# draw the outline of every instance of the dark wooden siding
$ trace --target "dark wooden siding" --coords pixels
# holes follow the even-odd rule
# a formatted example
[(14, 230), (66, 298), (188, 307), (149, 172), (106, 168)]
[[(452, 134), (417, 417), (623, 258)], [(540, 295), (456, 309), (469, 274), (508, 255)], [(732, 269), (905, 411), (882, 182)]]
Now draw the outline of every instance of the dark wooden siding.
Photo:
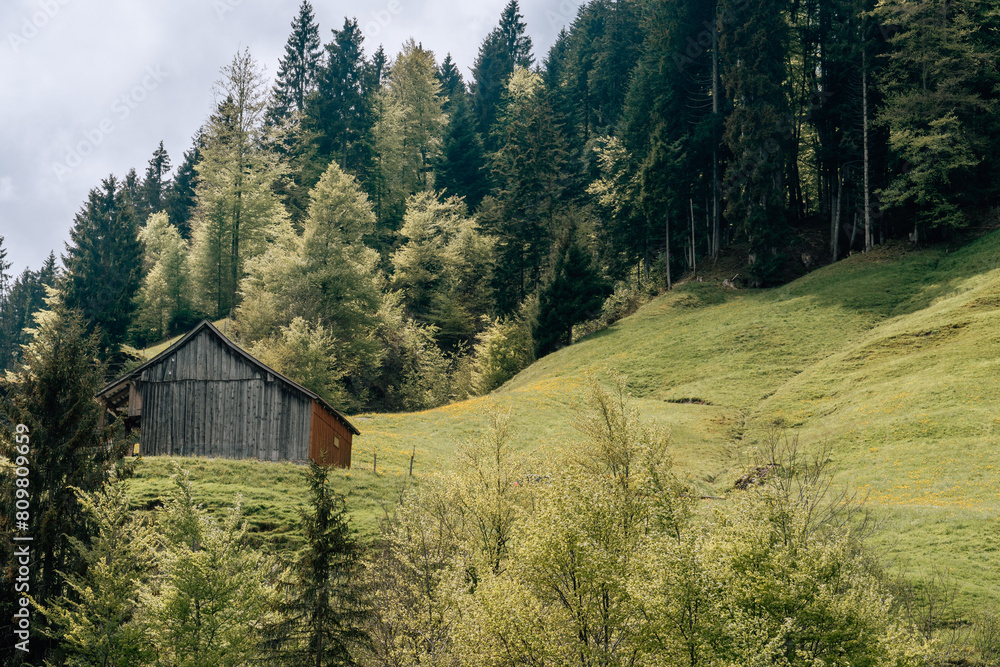
[(313, 400), (250, 363), (205, 329), (164, 360), (144, 369), (135, 380), (142, 407), (140, 451), (147, 455), (209, 456), (239, 459), (256, 458), (260, 460), (306, 460), (309, 450)]
[(309, 448), (309, 457), (318, 464), (325, 465), (335, 465), (341, 467), (349, 468), (351, 461), (352, 432), (332, 415), (328, 413), (318, 401), (314, 401), (312, 406), (311, 433)]

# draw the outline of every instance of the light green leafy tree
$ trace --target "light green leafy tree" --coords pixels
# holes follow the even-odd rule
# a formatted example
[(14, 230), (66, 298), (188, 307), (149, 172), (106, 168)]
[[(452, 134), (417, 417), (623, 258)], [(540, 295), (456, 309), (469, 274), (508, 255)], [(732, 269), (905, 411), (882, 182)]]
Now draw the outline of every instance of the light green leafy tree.
[(177, 467), (174, 492), (161, 510), (160, 527), (166, 538), (165, 548), (158, 555), (158, 577), (143, 597), (147, 637), (155, 649), (160, 664), (197, 667), (244, 665), (256, 659), (261, 651), (264, 629), (273, 626), (272, 610), (276, 600), (273, 584), (275, 573), (270, 560), (259, 551), (248, 547), (246, 523), (242, 515), (240, 500), (218, 520), (195, 502), (187, 472)]
[(986, 13), (996, 11), (967, 2), (881, 0), (874, 12), (879, 21), (899, 28), (892, 37), (889, 64), (879, 82), (886, 98), (878, 117), (878, 121), (889, 128), (889, 146), (903, 163), (881, 194), (885, 207), (911, 211), (914, 216), (913, 242), (921, 240), (921, 228), (960, 227), (966, 223), (961, 204), (960, 180), (981, 162), (982, 139), (975, 136), (976, 121), (992, 110), (993, 104), (977, 92), (978, 78), (992, 68), (991, 57), (975, 48), (975, 34)]
[(474, 347), (475, 361), (473, 372), (473, 382), (476, 389), (480, 394), (486, 394), (499, 387), (529, 365), (534, 361), (534, 344), (528, 326), (520, 320), (513, 318), (507, 319), (497, 318), (491, 322), (479, 336)]
[(419, 191), (433, 189), (433, 177), (432, 164), (441, 151), (447, 118), (442, 108), (445, 100), (437, 74), (437, 68), (433, 53), (423, 48), (411, 38), (404, 43), (402, 50), (390, 66), (386, 88), (391, 97), (399, 103), (402, 109), (401, 130), (403, 145), (403, 185), (408, 194)]
[(445, 99), (437, 74), (437, 69), (433, 53), (422, 48), (411, 37), (403, 46), (402, 50), (391, 64), (385, 87), (376, 95), (374, 136), (377, 183), (375, 200), (380, 226), (387, 225), (393, 230), (399, 226), (406, 197), (416, 192), (434, 189), (434, 176), (432, 166), (441, 152), (447, 117), (443, 110)]
[(247, 262), (263, 253), (278, 227), (287, 223), (288, 215), (275, 192), (275, 184), (286, 170), (277, 154), (268, 148), (264, 119), (267, 97), (267, 83), (261, 68), (247, 49), (235, 56), (231, 64), (222, 68), (223, 78), (216, 83), (215, 91), (219, 104), (216, 114), (211, 117), (204, 136), (205, 142), (196, 169), (198, 173), (197, 202), (193, 224), (192, 271), (203, 311), (217, 317), (227, 314), (237, 305), (239, 282), (245, 274)]
[(525, 485), (528, 470), (527, 457), (514, 451), (515, 438), (509, 412), (492, 403), (486, 409), (487, 425), (482, 435), (460, 445), (456, 468), (452, 473), (436, 475), (422, 484), (419, 491), (408, 493), (392, 519), (385, 526), (384, 550), (369, 569), (376, 598), (376, 615), (372, 635), (375, 662), (382, 664), (451, 664), (468, 662), (472, 657), (456, 644), (457, 634), (465, 624), (461, 617), (470, 610), (469, 598), (506, 568), (509, 544), (518, 519), (530, 503), (531, 489)]
[(405, 111), (401, 102), (391, 95), (387, 88), (381, 88), (373, 97), (374, 120), (372, 133), (374, 148), (371, 188), (373, 207), (378, 223), (374, 236), (379, 247), (391, 247), (394, 237), (394, 230), (403, 213), (405, 194), (403, 183), (403, 119)]
[[(304, 230), (301, 236), (287, 230), (277, 237), (266, 253), (251, 263), (242, 286), (243, 302), (237, 313), (241, 340), (249, 346), (257, 345), (259, 341), (284, 341), (278, 347), (291, 345), (292, 338), (299, 340), (295, 345), (311, 347), (312, 368), (316, 369), (322, 349), (329, 353), (328, 369), (314, 378), (320, 383), (309, 388), (335, 397), (352, 395), (354, 399), (361, 400), (360, 391), (349, 386), (358, 375), (378, 366), (383, 352), (375, 336), (382, 301), (376, 252), (364, 245), (363, 238), (374, 229), (375, 218), (368, 199), (354, 179), (332, 162), (313, 190)], [(309, 382), (310, 377), (296, 377), (293, 369), (292, 379)], [(292, 327), (297, 317), (303, 319), (303, 325)]]
[(610, 390), (593, 383), (588, 408), (576, 422), (582, 440), (544, 475), (530, 467), (531, 459), (514, 452), (509, 413), (493, 412), (484, 436), (460, 448), (456, 467), (408, 495), (385, 531), (385, 550), (372, 566), (378, 613), (373, 628), (376, 664), (559, 665), (687, 665), (693, 667), (856, 665), (905, 667), (925, 664), (927, 646), (902, 622), (877, 565), (864, 547), (854, 498), (835, 492), (822, 455), (813, 460), (782, 450), (750, 486), (703, 512), (692, 512), (692, 490), (672, 473), (668, 431), (642, 419), (628, 396), (624, 377), (616, 376)]
[[(510, 576), (530, 593), (560, 631), (558, 640), (563, 664), (633, 664), (644, 652), (639, 638), (644, 621), (642, 611), (628, 587), (635, 570), (637, 553), (647, 536), (661, 530), (679, 532), (688, 522), (687, 503), (672, 473), (668, 452), (669, 432), (654, 423), (645, 423), (631, 404), (623, 376), (616, 376), (610, 392), (592, 380), (588, 409), (580, 415), (576, 425), (583, 438), (567, 464), (548, 483), (540, 485), (533, 512), (526, 518), (516, 537), (510, 567)], [(512, 638), (493, 637), (493, 641), (509, 642)]]
[(172, 333), (171, 325), (179, 318), (184, 319), (191, 314), (191, 297), (187, 247), (177, 228), (170, 224), (166, 212), (152, 214), (138, 235), (144, 246), (144, 261), (145, 277), (138, 295), (138, 311), (133, 325), (144, 340), (154, 341), (165, 337)]
[(824, 453), (811, 460), (792, 449), (781, 448), (780, 455), (755, 469), (770, 471), (741, 491), (735, 490), (724, 504), (716, 505), (704, 520), (679, 533), (655, 533), (641, 546), (631, 590), (647, 621), (642, 640), (645, 650), (674, 664), (697, 665), (765, 664), (800, 665), (923, 665), (927, 647), (902, 622), (878, 566), (864, 547), (860, 507), (852, 496), (834, 491)]
[(83, 565), (78, 572), (62, 573), (68, 592), (43, 610), (52, 627), (51, 635), (58, 641), (58, 650), (65, 665), (99, 665), (110, 667), (152, 664), (155, 654), (145, 635), (145, 629), (138, 620), (140, 590), (146, 585), (153, 571), (156, 536), (144, 517), (132, 508), (125, 481), (113, 481), (95, 492), (75, 491), (81, 512), (92, 521), (96, 529), (90, 543), (86, 544), (74, 537), (69, 538)]
[(477, 313), (488, 312), (489, 305), (493, 239), (481, 234), (474, 219), (468, 216), (466, 206), (460, 198), (450, 197), (442, 201), (429, 191), (410, 196), (400, 234), (406, 242), (391, 256), (394, 269), (392, 286), (402, 292), (408, 312), (419, 322), (437, 327), (437, 336), (445, 348), (455, 350), (461, 342), (468, 343), (475, 332)]
[(278, 334), (257, 341), (250, 349), (250, 353), (269, 366), (314, 391), (330, 403), (339, 404), (345, 402), (341, 381), (343, 374), (335, 354), (336, 342), (322, 324), (311, 324), (301, 317), (295, 317), (289, 325), (281, 327)]

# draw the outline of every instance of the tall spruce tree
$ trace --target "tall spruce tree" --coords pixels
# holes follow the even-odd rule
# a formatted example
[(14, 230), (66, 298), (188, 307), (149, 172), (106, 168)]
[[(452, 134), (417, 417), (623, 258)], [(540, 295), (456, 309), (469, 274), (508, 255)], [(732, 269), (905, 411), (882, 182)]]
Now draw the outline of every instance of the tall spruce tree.
[[(343, 28), (332, 31), (333, 38), (324, 48), (324, 54), (317, 73), (317, 90), (307, 104), (307, 127), (316, 133), (317, 155), (324, 168), (330, 160), (336, 160), (341, 167), (356, 174), (366, 168), (367, 148), (366, 138), (371, 124), (369, 109), (365, 103), (364, 88), (365, 63), (363, 45), (363, 36), (356, 20), (345, 18)], [(309, 187), (315, 184), (314, 179)]]
[(448, 122), (443, 141), (442, 152), (436, 172), (435, 188), (448, 194), (464, 197), (470, 209), (475, 210), (489, 191), (489, 182), (487, 168), (487, 161), (482, 140), (476, 129), (476, 122), (467, 94), (455, 98), (451, 103)]
[(137, 236), (139, 227), (134, 204), (136, 178), (132, 177), (121, 183), (113, 175), (102, 181), (101, 187), (91, 190), (86, 205), (76, 216), (63, 260), (66, 271), (62, 279), (66, 308), (80, 310), (88, 332), (98, 334), (102, 359), (118, 361), (122, 344), (126, 342), (131, 319), (135, 309), (135, 298), (142, 276), (142, 248)]
[(779, 264), (779, 251), (787, 237), (786, 170), (794, 128), (790, 120), (789, 97), (784, 85), (788, 78), (787, 57), (789, 35), (787, 13), (789, 6), (788, 0), (765, 0), (754, 4), (738, 0), (720, 0), (720, 13), (730, 17), (727, 28), (720, 35), (719, 48), (726, 75), (725, 80), (727, 97), (734, 101), (734, 108), (726, 120), (724, 140), (733, 156), (726, 174), (724, 189), (727, 199), (727, 214), (748, 243), (753, 261), (748, 271), (753, 282), (760, 285), (771, 279)]
[(597, 315), (609, 290), (593, 260), (592, 254), (579, 240), (575, 226), (570, 226), (555, 250), (555, 262), (548, 278), (539, 291), (539, 315), (532, 334), (536, 348), (536, 359), (571, 343), (573, 326)]
[[(100, 409), (93, 397), (104, 382), (104, 368), (97, 360), (102, 342), (97, 334), (89, 334), (80, 312), (66, 308), (57, 293), (47, 300), (48, 309), (38, 314), (30, 341), (16, 370), (0, 381), (0, 422), (6, 425), (0, 432), (0, 455), (15, 463), (20, 455), (26, 459), (28, 487), (15, 486), (15, 475), (4, 474), (0, 486), (0, 585), (13, 592), (19, 559), (14, 557), (15, 535), (30, 535), (32, 556), (30, 596), (43, 607), (67, 591), (61, 572), (76, 572), (81, 562), (72, 545), (74, 539), (86, 544), (90, 541), (92, 525), (80, 508), (74, 488), (88, 493), (98, 490), (109, 480), (116, 462), (124, 456), (123, 443), (114, 444), (111, 428), (100, 429)], [(12, 620), (18, 598), (7, 593), (0, 597), (0, 613), (6, 621), (0, 625), (0, 662), (6, 665), (41, 664), (55, 643), (46, 636), (46, 620), (31, 611), (29, 653), (15, 652)], [(27, 518), (24, 525), (15, 525), (17, 488), (29, 488)], [(22, 423), (27, 431), (12, 428)]]
[(234, 308), (239, 299), (239, 283), (245, 272), (246, 262), (265, 251), (268, 234), (286, 221), (287, 214), (274, 191), (275, 184), (285, 171), (279, 157), (262, 141), (265, 130), (263, 119), (266, 91), (262, 70), (247, 48), (235, 56), (231, 64), (222, 68), (223, 77), (216, 85), (216, 94), (221, 102), (206, 131), (206, 140), (197, 168), (199, 180), (192, 249), (192, 270), (199, 293), (201, 310), (215, 317), (224, 316)]
[(497, 199), (499, 206), (484, 216), (484, 226), (497, 240), (497, 263), (494, 276), (498, 311), (505, 315), (515, 312), (523, 299), (538, 286), (555, 237), (557, 215), (564, 207), (566, 147), (560, 131), (554, 123), (552, 111), (540, 74), (519, 68), (510, 79), (505, 97), (503, 114), (496, 124), (498, 148), (491, 160), (492, 174), (498, 190)]
[(292, 111), (303, 112), (308, 98), (315, 88), (322, 54), (318, 26), (315, 20), (312, 4), (307, 0), (302, 0), (297, 17), (291, 22), (292, 32), (285, 45), (285, 53), (279, 62), (278, 71), (266, 117), (269, 125), (279, 125)]
[(301, 522), (305, 545), (292, 568), (292, 580), (286, 588), (287, 598), (283, 605), (284, 623), (278, 634), (283, 640), (277, 656), (282, 664), (320, 667), (356, 665), (358, 652), (365, 645), (366, 635), (362, 625), (368, 616), (367, 605), (359, 580), (361, 551), (350, 523), (344, 497), (334, 490), (329, 479), (329, 467), (312, 463), (308, 472), (310, 511), (302, 513)]
[(165, 210), (170, 183), (169, 175), (171, 167), (170, 159), (162, 140), (149, 162), (141, 186), (141, 200), (136, 209), (142, 223), (149, 215)]
[[(728, 28), (729, 22), (717, 20), (715, 2), (656, 3), (646, 12), (644, 52), (632, 74), (616, 136), (621, 145), (607, 144), (598, 161), (605, 186), (600, 197), (608, 202), (607, 193), (615, 194), (614, 212), (601, 220), (602, 253), (616, 277), (641, 265), (641, 276), (647, 276), (658, 253), (668, 254), (667, 231), (672, 216), (674, 231), (689, 227), (692, 204), (709, 216), (713, 223), (696, 227), (695, 247), (717, 253), (720, 245), (721, 197), (718, 184), (721, 167), (720, 143), (722, 113), (726, 106), (720, 88), (718, 50), (719, 23)], [(606, 64), (621, 58), (625, 51), (616, 57), (595, 53), (595, 62), (603, 58)], [(613, 109), (615, 95), (605, 92), (605, 109)], [(595, 108), (592, 118), (597, 119), (604, 113)], [(690, 232), (685, 244), (690, 248), (692, 241)]]
[(473, 69), (473, 81), (471, 85), (473, 107), (479, 130), (489, 151), (496, 147), (491, 134), (509, 78), (517, 67), (530, 68), (533, 63), (531, 38), (526, 35), (526, 25), (522, 19), (517, 0), (510, 0), (503, 11), (499, 24), (486, 38), (480, 47)]
[(196, 194), (198, 183), (198, 175), (195, 167), (201, 159), (201, 150), (204, 146), (204, 130), (200, 129), (194, 139), (191, 148), (184, 153), (183, 160), (172, 181), (166, 194), (165, 209), (168, 213), (171, 224), (179, 230), (183, 238), (187, 239), (191, 238), (191, 222), (196, 205)]
[(5, 370), (12, 370), (21, 355), (22, 346), (28, 342), (30, 334), (25, 330), (34, 323), (34, 315), (43, 308), (47, 287), (54, 287), (58, 278), (55, 254), (51, 253), (38, 271), (26, 269), (12, 282), (0, 313), (0, 374)]
[(11, 262), (7, 261), (7, 250), (4, 246), (4, 237), (0, 234), (0, 312), (4, 308), (7, 296), (11, 286), (10, 282), (11, 277), (8, 272), (11, 267)]
[(308, 96), (299, 135), (289, 153), (293, 185), (288, 202), (293, 221), (300, 225), (306, 216), (309, 203), (309, 193), (332, 160), (365, 182), (371, 172), (372, 130), (373, 121), (370, 97), (366, 94), (367, 64), (364, 58), (363, 36), (355, 19), (345, 18), (343, 28), (332, 31), (332, 40), (323, 47), (316, 72), (316, 89)]
[(441, 93), (444, 97), (443, 110), (449, 117), (444, 135), (441, 155), (435, 170), (435, 188), (448, 194), (464, 197), (468, 206), (474, 210), (488, 192), (488, 180), (486, 170), (486, 158), (471, 105), (471, 100), (460, 72), (449, 54), (443, 62), (438, 72), (438, 78), (441, 84)]

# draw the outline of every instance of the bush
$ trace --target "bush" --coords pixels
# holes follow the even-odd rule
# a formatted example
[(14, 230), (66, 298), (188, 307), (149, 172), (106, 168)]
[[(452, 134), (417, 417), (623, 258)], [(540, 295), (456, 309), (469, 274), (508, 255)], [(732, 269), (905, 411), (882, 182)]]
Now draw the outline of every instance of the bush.
[(574, 342), (588, 335), (607, 328), (616, 322), (632, 314), (656, 295), (655, 289), (648, 285), (637, 285), (630, 282), (621, 281), (617, 282), (611, 295), (606, 298), (602, 306), (600, 316), (594, 319), (574, 327), (573, 338)]
[(499, 387), (529, 365), (534, 361), (534, 344), (528, 326), (521, 320), (506, 320), (499, 318), (491, 323), (480, 336), (475, 346), (474, 386), (479, 394), (486, 394)]

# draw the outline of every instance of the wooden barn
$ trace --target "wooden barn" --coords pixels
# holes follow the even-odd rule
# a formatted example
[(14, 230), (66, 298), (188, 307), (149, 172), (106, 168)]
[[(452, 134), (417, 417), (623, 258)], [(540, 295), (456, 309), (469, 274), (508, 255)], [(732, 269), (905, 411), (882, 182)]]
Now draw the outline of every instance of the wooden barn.
[(347, 419), (316, 394), (270, 368), (234, 344), (207, 319), (167, 349), (104, 388), (96, 396), (105, 408), (104, 416), (126, 415), (126, 426), (140, 428), (139, 452), (145, 455), (199, 456), (274, 461), (306, 461), (350, 467), (352, 438), (360, 433)]

